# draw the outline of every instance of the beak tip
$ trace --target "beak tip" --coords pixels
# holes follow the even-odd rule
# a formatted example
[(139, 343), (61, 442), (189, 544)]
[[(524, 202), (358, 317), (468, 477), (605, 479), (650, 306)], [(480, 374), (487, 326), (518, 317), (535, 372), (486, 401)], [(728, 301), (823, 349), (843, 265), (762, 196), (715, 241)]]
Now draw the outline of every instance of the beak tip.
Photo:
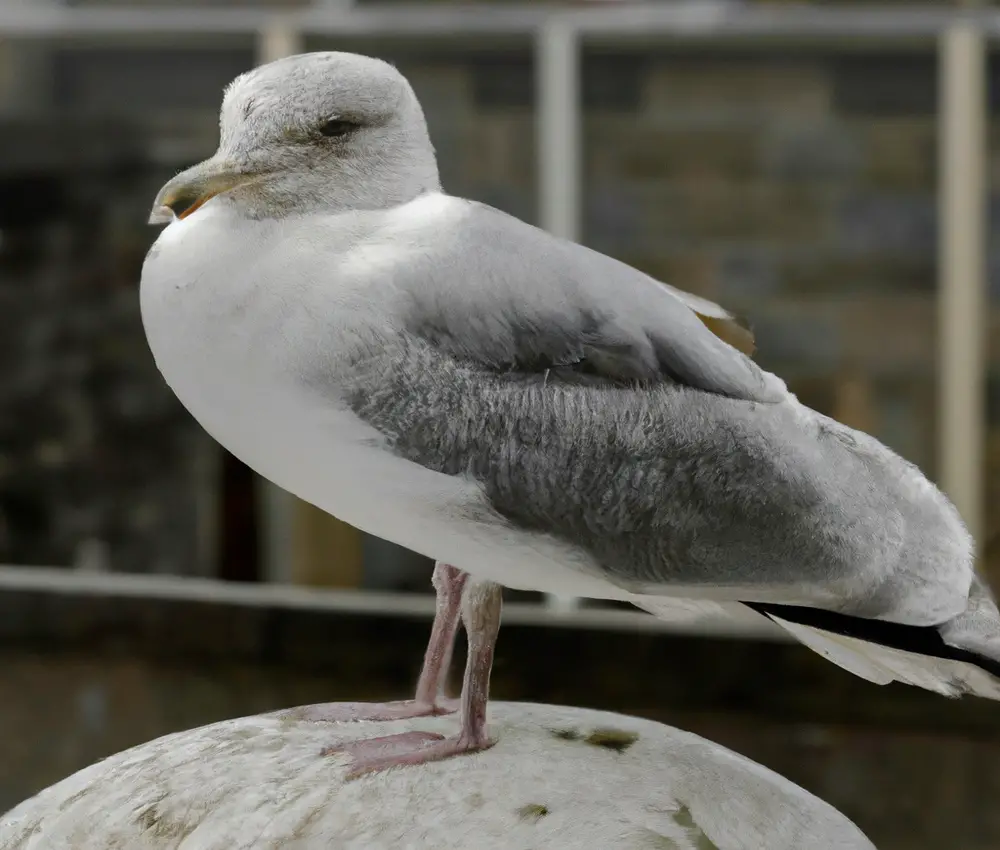
[(175, 214), (169, 207), (163, 206), (155, 206), (151, 212), (148, 221), (148, 225), (162, 225), (171, 223), (175, 218)]

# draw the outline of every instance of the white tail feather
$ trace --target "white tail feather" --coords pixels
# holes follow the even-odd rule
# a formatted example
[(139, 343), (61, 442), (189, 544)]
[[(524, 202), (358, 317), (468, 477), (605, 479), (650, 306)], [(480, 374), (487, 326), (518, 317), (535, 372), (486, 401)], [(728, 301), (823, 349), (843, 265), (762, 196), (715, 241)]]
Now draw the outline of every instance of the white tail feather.
[(952, 697), (967, 693), (1000, 701), (1000, 681), (975, 665), (964, 661), (923, 655), (889, 647), (784, 620), (769, 613), (770, 618), (804, 644), (832, 662), (854, 674), (878, 684), (898, 681)]
[(725, 618), (741, 625), (751, 634), (753, 625), (762, 619), (769, 620), (800, 642), (832, 663), (865, 680), (881, 685), (897, 681), (951, 697), (967, 693), (1000, 701), (1000, 680), (971, 662), (925, 655), (890, 647), (818, 628), (789, 621), (771, 613), (761, 614), (739, 603), (684, 599), (644, 597), (635, 603), (660, 619), (676, 622), (693, 622), (705, 619)]

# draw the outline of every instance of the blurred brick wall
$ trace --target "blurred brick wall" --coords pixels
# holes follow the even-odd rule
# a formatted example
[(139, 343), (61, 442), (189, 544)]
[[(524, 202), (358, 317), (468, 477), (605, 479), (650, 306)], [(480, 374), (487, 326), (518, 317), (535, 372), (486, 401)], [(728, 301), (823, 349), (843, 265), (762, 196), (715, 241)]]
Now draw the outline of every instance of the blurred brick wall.
[[(0, 562), (53, 565), (76, 562), (127, 570), (181, 573), (198, 572), (197, 520), (194, 495), (202, 485), (199, 462), (205, 441), (163, 383), (147, 348), (140, 321), (136, 282), (145, 247), (116, 226), (114, 192), (127, 195), (136, 177), (109, 169), (79, 169), (69, 181), (60, 172), (28, 171), (22, 176), (0, 175), (0, 301)], [(95, 131), (95, 125), (72, 124), (73, 131)]]
[[(931, 53), (725, 48), (675, 43), (642, 52), (586, 51), (584, 64), (585, 142), (584, 238), (588, 243), (683, 288), (717, 299), (750, 317), (758, 332), (760, 362), (784, 376), (804, 402), (877, 436), (935, 475), (936, 71)], [(67, 561), (92, 528), (129, 528), (127, 546), (121, 532), (105, 532), (116, 568), (185, 570), (196, 564), (194, 515), (181, 509), (200, 479), (188, 449), (204, 438), (160, 384), (145, 346), (128, 282), (137, 277), (143, 250), (155, 233), (142, 224), (149, 200), (164, 174), (210, 151), (220, 88), (253, 57), (246, 46), (222, 48), (59, 50), (52, 63), (50, 102), (58, 110), (119, 114), (134, 119), (155, 162), (36, 238), (48, 264), (21, 278), (3, 274), (0, 296), (16, 306), (0, 314), (4, 382), (0, 382), (0, 425), (16, 436), (0, 446), (0, 560)], [(485, 201), (531, 221), (536, 219), (534, 85), (530, 52), (389, 47), (310, 38), (306, 49), (364, 49), (398, 62), (424, 102), (447, 190)], [(991, 318), (989, 528), (1000, 530), (1000, 313), (994, 306)], [(87, 389), (61, 366), (65, 336), (50, 329), (57, 322), (80, 328), (73, 369), (128, 375), (129, 390)], [(135, 470), (135, 484), (122, 487), (78, 429), (84, 420), (95, 433), (113, 435), (122, 416), (135, 423), (135, 437), (112, 438), (116, 465)], [(107, 503), (99, 521), (80, 517), (81, 506), (64, 504), (69, 474), (79, 491)], [(992, 183), (1000, 187), (1000, 87), (992, 86)], [(1000, 231), (990, 244), (991, 291), (1000, 298)], [(140, 100), (134, 93), (175, 66), (188, 69)], [(32, 418), (32, 400), (44, 397), (52, 413), (43, 425)], [(59, 246), (68, 240), (78, 247), (68, 262)], [(62, 463), (65, 474), (38, 471)], [(18, 242), (8, 238), (0, 262)]]

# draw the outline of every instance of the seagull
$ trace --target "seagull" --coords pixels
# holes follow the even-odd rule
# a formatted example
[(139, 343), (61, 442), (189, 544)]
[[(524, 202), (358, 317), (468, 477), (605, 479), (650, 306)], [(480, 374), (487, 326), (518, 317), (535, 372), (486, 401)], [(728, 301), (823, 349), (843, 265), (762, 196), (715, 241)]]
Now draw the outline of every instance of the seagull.
[[(969, 693), (1000, 700), (1000, 614), (975, 566), (973, 543), (954, 507), (919, 470), (876, 441), (802, 405), (779, 378), (753, 363), (753, 334), (721, 306), (666, 285), (608, 256), (559, 238), (482, 204), (445, 194), (420, 103), (403, 75), (378, 58), (326, 51), (281, 59), (241, 75), (224, 92), (217, 153), (166, 182), (155, 199), (150, 223), (166, 224), (144, 262), (140, 298), (145, 332), (160, 372), (187, 409), (218, 442), (270, 481), (350, 524), (435, 559), (436, 614), (414, 700), (330, 706), (315, 719), (398, 719), (460, 711), (459, 733), (451, 737), (415, 732), (329, 746), (348, 755), (353, 776), (475, 752), (493, 744), (486, 725), (489, 680), (501, 614), (501, 587), (624, 601), (674, 622), (710, 616), (768, 620), (833, 662), (878, 685), (897, 680), (951, 696)], [(466, 627), (469, 647), (460, 702), (444, 699), (443, 688), (458, 625)]]

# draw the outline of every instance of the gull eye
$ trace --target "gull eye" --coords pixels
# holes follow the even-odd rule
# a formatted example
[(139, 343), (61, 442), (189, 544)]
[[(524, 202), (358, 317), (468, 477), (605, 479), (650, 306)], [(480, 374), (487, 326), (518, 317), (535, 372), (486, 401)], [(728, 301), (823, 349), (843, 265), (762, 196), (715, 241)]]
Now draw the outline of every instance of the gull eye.
[(325, 121), (319, 128), (319, 132), (323, 137), (334, 138), (343, 137), (357, 129), (359, 125), (355, 122), (344, 119), (335, 118)]

